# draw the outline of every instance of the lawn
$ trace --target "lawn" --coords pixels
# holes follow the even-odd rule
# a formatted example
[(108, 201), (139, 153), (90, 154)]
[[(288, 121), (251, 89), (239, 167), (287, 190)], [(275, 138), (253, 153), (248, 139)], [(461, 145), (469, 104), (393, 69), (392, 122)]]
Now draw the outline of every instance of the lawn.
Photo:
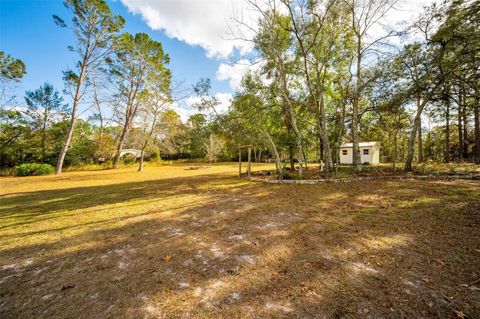
[[(145, 167), (145, 172), (137, 173), (134, 168), (98, 171), (68, 172), (59, 176), (0, 178), (0, 318), (413, 318), (479, 318), (480, 311), (480, 181), (371, 180), (337, 184), (301, 185), (265, 184), (236, 179), (237, 167), (233, 164), (218, 164), (212, 168), (190, 169), (189, 164)], [(267, 169), (267, 165), (257, 165), (253, 169)]]

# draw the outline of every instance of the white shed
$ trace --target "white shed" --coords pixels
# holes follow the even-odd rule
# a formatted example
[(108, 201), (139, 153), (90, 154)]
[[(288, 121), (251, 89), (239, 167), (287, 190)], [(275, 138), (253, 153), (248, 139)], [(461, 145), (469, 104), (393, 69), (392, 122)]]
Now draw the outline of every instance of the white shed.
[[(378, 164), (380, 161), (380, 150), (378, 142), (360, 142), (359, 145), (360, 156), (362, 164)], [(340, 146), (340, 164), (353, 164), (353, 143), (346, 143)]]

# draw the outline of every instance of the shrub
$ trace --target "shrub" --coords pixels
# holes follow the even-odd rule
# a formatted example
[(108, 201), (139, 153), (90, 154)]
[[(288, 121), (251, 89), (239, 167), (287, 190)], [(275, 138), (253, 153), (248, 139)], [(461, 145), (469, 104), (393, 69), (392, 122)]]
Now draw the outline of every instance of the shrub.
[(15, 167), (11, 167), (7, 168), (0, 168), (0, 176), (14, 176), (15, 174)]
[(421, 164), (417, 166), (414, 170), (414, 172), (421, 175), (425, 175), (432, 174), (434, 170), (430, 169), (426, 163), (421, 163)]
[(123, 157), (123, 164), (126, 165), (130, 165), (134, 164), (136, 159), (133, 155), (129, 154), (127, 154), (127, 155)]
[(48, 164), (40, 164), (33, 163), (29, 164), (22, 164), (16, 167), (16, 168), (15, 172), (17, 176), (30, 176), (47, 175), (51, 174), (54, 172), (54, 168), (52, 165)]

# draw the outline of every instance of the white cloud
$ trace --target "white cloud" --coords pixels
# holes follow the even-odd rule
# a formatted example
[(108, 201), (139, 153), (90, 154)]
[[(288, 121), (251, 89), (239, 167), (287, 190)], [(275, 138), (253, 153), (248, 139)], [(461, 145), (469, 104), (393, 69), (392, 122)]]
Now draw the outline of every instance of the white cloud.
[[(232, 17), (242, 21), (255, 30), (256, 22), (259, 15), (251, 7), (247, 0), (120, 0), (131, 12), (141, 15), (151, 29), (164, 31), (168, 37), (178, 39), (190, 45), (198, 45), (205, 49), (208, 57), (227, 57), (237, 50), (244, 53), (253, 49), (250, 43), (240, 40), (233, 40), (232, 28), (236, 34), (241, 33), (248, 39), (254, 33), (246, 28), (237, 29), (238, 24), (232, 21)], [(383, 22), (391, 26), (402, 21), (410, 21), (420, 14), (423, 6), (430, 4), (436, 0), (400, 0), (396, 6), (396, 10), (390, 10)], [(237, 80), (232, 78), (231, 85), (236, 86)], [(259, 1), (259, 5), (266, 5), (266, 2)]]
[(162, 30), (171, 38), (175, 38), (191, 45), (199, 45), (205, 49), (209, 57), (226, 57), (233, 53), (235, 49), (242, 51), (247, 51), (251, 49), (251, 45), (244, 41), (238, 40), (232, 40), (233, 37), (230, 26), (234, 25), (231, 18), (240, 16), (246, 23), (253, 24), (256, 20), (256, 14), (250, 11), (244, 10), (246, 4), (246, 0), (207, 0), (205, 1), (195, 0), (121, 0), (124, 5), (133, 13), (140, 14), (152, 30)]
[(218, 93), (214, 96), (216, 96), (220, 103), (217, 108), (217, 111), (220, 113), (227, 112), (231, 104), (233, 97), (231, 93)]
[(195, 113), (193, 109), (188, 105), (183, 104), (179, 104), (175, 102), (174, 102), (169, 108), (176, 112), (184, 123), (188, 120), (189, 116)]
[(221, 63), (218, 68), (216, 74), (216, 79), (221, 81), (228, 80), (230, 88), (235, 91), (235, 90), (239, 89), (241, 82), (242, 78), (249, 70), (253, 70), (258, 69), (259, 64), (252, 65), (247, 59), (243, 59), (235, 63)]
[(395, 8), (396, 9), (389, 13), (388, 18), (395, 23), (402, 22), (402, 21), (409, 22), (413, 22), (423, 12), (423, 8), (429, 6), (433, 3), (439, 0), (402, 0), (404, 1), (399, 1)]

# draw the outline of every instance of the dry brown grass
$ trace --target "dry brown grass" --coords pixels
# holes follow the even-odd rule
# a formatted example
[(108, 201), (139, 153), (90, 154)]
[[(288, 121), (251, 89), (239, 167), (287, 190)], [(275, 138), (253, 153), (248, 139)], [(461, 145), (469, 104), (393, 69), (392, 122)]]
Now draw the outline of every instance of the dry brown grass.
[(142, 174), (130, 169), (87, 172), (70, 172), (57, 176), (0, 179), (0, 318), (366, 318), (457, 317), (457, 311), (475, 319), (480, 312), (480, 183), (473, 181), (361, 181), (343, 184), (307, 185), (278, 185), (255, 183), (237, 179), (235, 164), (222, 164), (209, 169), (187, 170), (188, 165), (149, 167)]

